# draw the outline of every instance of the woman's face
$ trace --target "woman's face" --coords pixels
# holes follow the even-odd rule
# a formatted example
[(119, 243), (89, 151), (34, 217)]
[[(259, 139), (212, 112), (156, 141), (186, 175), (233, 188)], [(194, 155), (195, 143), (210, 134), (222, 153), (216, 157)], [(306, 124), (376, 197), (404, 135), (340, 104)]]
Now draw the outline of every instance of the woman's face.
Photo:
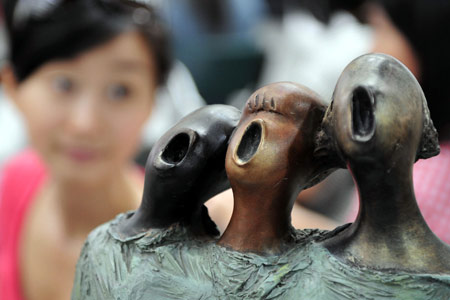
[(129, 162), (136, 150), (140, 140), (141, 128), (151, 112), (157, 79), (153, 57), (143, 38), (136, 32), (127, 32), (93, 49), (87, 51), (72, 59), (49, 62), (44, 65), (17, 86), (13, 96), (24, 115), (28, 126), (31, 142), (45, 160), (53, 175), (64, 179), (94, 182), (111, 175)]

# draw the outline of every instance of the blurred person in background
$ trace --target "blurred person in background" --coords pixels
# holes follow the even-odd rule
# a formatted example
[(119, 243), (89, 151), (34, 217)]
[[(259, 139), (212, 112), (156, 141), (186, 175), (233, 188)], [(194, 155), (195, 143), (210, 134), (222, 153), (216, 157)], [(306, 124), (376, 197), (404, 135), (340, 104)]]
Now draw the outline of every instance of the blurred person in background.
[(141, 131), (154, 106), (154, 98), (157, 87), (164, 82), (171, 63), (166, 33), (154, 10), (145, 5), (128, 0), (22, 1), (3, 1), (10, 45), (9, 64), (2, 69), (2, 83), (6, 92), (23, 114), (30, 139), (31, 147), (8, 161), (2, 168), (0, 187), (0, 299), (16, 300), (21, 299), (69, 299), (77, 259), (85, 239), (92, 229), (122, 212), (137, 208), (141, 200), (144, 172), (131, 161), (139, 145)]
[[(161, 136), (172, 126), (183, 117), (206, 104), (199, 92), (190, 72), (184, 64), (180, 61), (175, 59), (168, 73), (166, 81), (158, 86), (154, 100), (154, 105), (150, 117), (145, 124), (141, 136), (142, 143), (135, 160), (139, 165), (144, 166), (148, 155), (153, 145), (157, 140)], [(21, 114), (13, 103), (8, 98), (0, 84), (0, 167), (10, 157), (27, 146), (28, 142), (27, 134), (23, 118)], [(6, 32), (0, 18), (0, 67), (6, 61), (7, 47)], [(148, 0), (143, 2), (154, 3), (156, 1)]]

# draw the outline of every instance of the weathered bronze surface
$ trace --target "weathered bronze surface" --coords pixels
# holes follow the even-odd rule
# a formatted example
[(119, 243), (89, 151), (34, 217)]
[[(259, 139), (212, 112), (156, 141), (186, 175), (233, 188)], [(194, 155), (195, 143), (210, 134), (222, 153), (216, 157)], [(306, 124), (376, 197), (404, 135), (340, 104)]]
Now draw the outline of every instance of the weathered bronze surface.
[[(269, 85), (255, 92), (248, 100), (225, 153), (231, 132), (238, 122), (239, 112), (224, 105), (206, 108), (187, 118), (168, 132), (153, 149), (147, 164), (143, 203), (138, 211), (119, 215), (116, 219), (97, 228), (88, 237), (78, 263), (72, 299), (383, 299), (450, 299), (450, 262), (449, 247), (441, 242), (428, 228), (416, 204), (412, 182), (412, 164), (419, 158), (426, 158), (438, 154), (437, 136), (431, 121), (424, 96), (416, 80), (402, 64), (389, 56), (372, 54), (355, 59), (344, 71), (337, 84), (332, 105), (326, 110), (321, 100), (315, 93), (300, 85), (286, 82)], [(332, 170), (346, 165), (351, 170), (359, 190), (361, 206), (356, 222), (339, 227), (332, 231), (310, 230), (294, 230), (290, 224), (290, 214), (294, 199), (301, 190), (320, 181)], [(225, 187), (225, 167), (235, 198), (235, 208), (230, 225), (220, 239), (214, 238), (215, 228), (202, 204), (212, 195)]]
[(325, 104), (317, 94), (305, 87), (297, 84), (287, 82), (268, 85), (256, 91), (248, 100), (243, 110), (241, 120), (231, 140), (226, 157), (226, 169), (234, 195), (234, 208), (231, 222), (218, 243), (240, 251), (267, 252), (279, 252), (291, 242), (293, 229), (291, 225), (290, 215), (296, 198), (299, 192), (329, 174), (329, 170), (322, 162), (313, 157), (315, 137), (326, 109)]
[(202, 108), (192, 113), (179, 122), (157, 141), (149, 155), (146, 166), (145, 182), (142, 203), (138, 210), (129, 218), (123, 221), (118, 227), (118, 233), (124, 238), (145, 232), (151, 228), (166, 228), (175, 223), (179, 223), (200, 234), (215, 235), (219, 234), (215, 225), (210, 219), (206, 208), (203, 204), (211, 197), (229, 187), (224, 167), (224, 160), (229, 139), (240, 117), (240, 111), (230, 106), (220, 105), (210, 105)]
[(417, 273), (450, 273), (450, 247), (442, 242), (434, 235), (425, 222), (416, 203), (412, 179), (412, 167), (417, 158), (427, 158), (439, 153), (437, 134), (432, 124), (423, 92), (418, 82), (407, 68), (394, 58), (379, 53), (360, 57), (348, 65), (342, 74), (335, 89), (333, 102), (327, 112), (325, 122), (325, 131), (329, 133), (336, 149), (351, 171), (357, 186), (360, 200), (360, 209), (356, 222), (335, 237), (324, 242), (327, 249), (336, 256), (351, 262), (376, 269), (401, 270)]

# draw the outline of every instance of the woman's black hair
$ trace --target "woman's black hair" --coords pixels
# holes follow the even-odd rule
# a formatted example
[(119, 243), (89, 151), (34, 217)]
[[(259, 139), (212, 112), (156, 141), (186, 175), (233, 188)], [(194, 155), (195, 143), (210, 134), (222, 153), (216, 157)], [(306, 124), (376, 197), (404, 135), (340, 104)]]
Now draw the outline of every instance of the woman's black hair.
[(166, 77), (171, 64), (168, 35), (160, 19), (152, 8), (138, 1), (124, 0), (35, 0), (31, 1), (23, 0), (3, 0), (7, 26), (9, 30), (10, 52), (10, 61), (16, 76), (19, 82), (25, 79), (42, 65), (51, 60), (71, 58), (85, 51), (103, 43), (128, 30), (137, 30), (146, 40), (156, 63), (158, 83), (163, 83)]

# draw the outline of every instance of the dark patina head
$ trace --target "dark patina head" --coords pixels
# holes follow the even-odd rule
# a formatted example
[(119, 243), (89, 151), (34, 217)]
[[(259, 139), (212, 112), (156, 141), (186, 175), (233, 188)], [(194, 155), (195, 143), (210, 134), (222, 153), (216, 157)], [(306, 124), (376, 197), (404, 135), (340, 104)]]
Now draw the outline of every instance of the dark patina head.
[(141, 205), (127, 226), (129, 232), (137, 232), (153, 228), (163, 228), (177, 222), (184, 224), (201, 223), (200, 218), (205, 218), (209, 220), (206, 209), (203, 205), (209, 198), (229, 187), (224, 165), (228, 141), (240, 117), (240, 111), (231, 106), (221, 105), (212, 105), (201, 108), (185, 117), (156, 142), (149, 155), (146, 165), (145, 183), (143, 197)]
[(384, 164), (388, 168), (399, 159), (411, 164), (419, 158), (426, 158), (439, 154), (439, 148), (436, 131), (431, 120), (425, 97), (419, 84), (413, 75), (402, 63), (390, 56), (382, 54), (367, 54), (354, 60), (345, 68), (338, 81), (333, 96), (333, 100), (327, 112), (324, 122), (324, 126), (327, 133), (334, 138), (334, 148), (338, 149), (342, 159), (348, 162), (356, 161), (377, 162)]

